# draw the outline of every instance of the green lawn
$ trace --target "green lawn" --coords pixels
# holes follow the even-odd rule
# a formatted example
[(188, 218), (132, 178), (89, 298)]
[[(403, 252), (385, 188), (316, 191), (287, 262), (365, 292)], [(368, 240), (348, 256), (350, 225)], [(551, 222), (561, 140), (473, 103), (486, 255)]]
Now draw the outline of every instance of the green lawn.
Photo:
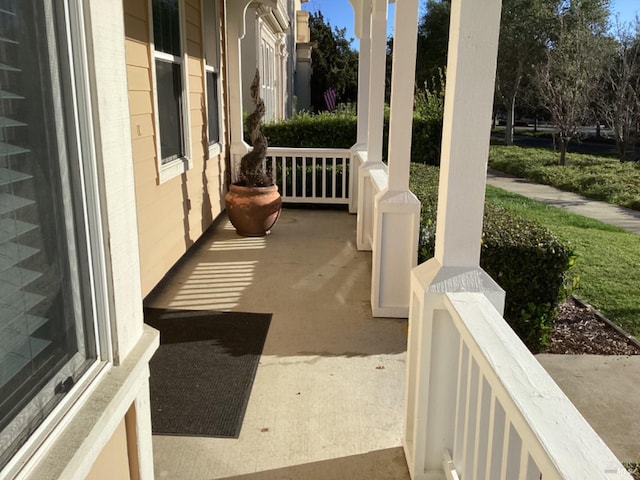
[(583, 154), (567, 153), (567, 166), (557, 165), (559, 154), (548, 149), (493, 145), (490, 150), (489, 166), (498, 170), (541, 183), (577, 193), (599, 200), (626, 207), (640, 210), (640, 162), (621, 163), (616, 159)]
[(617, 324), (636, 337), (640, 337), (640, 236), (622, 230), (563, 210), (545, 205), (491, 186), (487, 186), (487, 201), (502, 205), (525, 218), (534, 220), (547, 228), (561, 240), (572, 245), (578, 258), (570, 273), (580, 277), (579, 285), (574, 293), (588, 302)]

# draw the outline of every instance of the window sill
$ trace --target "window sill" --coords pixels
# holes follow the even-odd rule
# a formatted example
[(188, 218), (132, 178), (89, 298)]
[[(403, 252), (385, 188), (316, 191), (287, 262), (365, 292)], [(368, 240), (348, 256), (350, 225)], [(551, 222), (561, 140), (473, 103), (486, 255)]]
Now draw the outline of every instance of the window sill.
[(193, 167), (193, 161), (189, 158), (184, 157), (179, 159), (174, 160), (166, 164), (159, 166), (158, 179), (158, 185), (166, 182), (177, 176), (178, 176), (186, 172)]
[[(136, 346), (119, 366), (112, 366), (98, 382), (94, 389), (63, 427), (54, 440), (42, 455), (41, 461), (28, 473), (20, 478), (37, 479), (49, 478), (64, 479), (84, 478), (91, 468), (97, 457), (117, 426), (122, 420), (139, 393), (148, 394), (147, 380), (149, 375), (148, 364), (159, 343), (159, 335), (157, 331), (145, 325), (143, 333)], [(138, 442), (148, 442), (149, 438), (139, 438)]]
[(221, 143), (217, 142), (216, 143), (210, 144), (209, 147), (209, 154), (208, 158), (210, 159), (221, 154), (222, 152), (222, 147)]

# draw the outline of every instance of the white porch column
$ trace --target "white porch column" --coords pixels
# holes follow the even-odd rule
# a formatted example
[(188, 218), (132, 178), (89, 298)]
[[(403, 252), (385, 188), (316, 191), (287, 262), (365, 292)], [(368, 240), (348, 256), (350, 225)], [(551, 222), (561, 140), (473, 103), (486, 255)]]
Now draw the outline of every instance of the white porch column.
[(374, 315), (386, 317), (408, 317), (411, 270), (417, 263), (420, 202), (409, 189), (414, 91), (414, 75), (416, 62), (418, 11), (418, 0), (404, 0), (396, 3), (390, 114), (389, 136), (388, 187), (376, 195), (374, 213), (372, 276), (371, 302)]
[[(501, 7), (501, 0), (477, 0), (470, 2), (458, 0), (452, 2), (440, 178), (435, 257), (412, 271), (407, 370), (407, 396), (404, 441), (404, 450), (413, 480), (444, 478), (441, 460), (442, 450), (447, 447), (457, 461), (461, 454), (452, 450), (456, 388), (447, 376), (446, 369), (457, 370), (458, 341), (449, 324), (449, 316), (444, 310), (444, 292), (483, 292), (501, 313), (504, 308), (504, 292), (479, 266), (486, 171)], [(450, 360), (444, 369), (440, 360), (440, 375), (430, 369), (435, 353)]]
[(244, 141), (243, 134), (242, 87), (241, 40), (245, 34), (245, 15), (248, 6), (253, 0), (234, 0), (225, 2), (225, 14), (227, 54), (227, 84), (229, 95), (229, 117), (231, 168), (232, 181), (236, 180), (237, 166), (241, 157), (249, 151), (249, 145)]
[(362, 250), (371, 250), (371, 239), (373, 228), (374, 191), (369, 177), (377, 171), (385, 170), (382, 159), (385, 81), (387, 12), (388, 0), (372, 0), (371, 31), (370, 64), (368, 81), (369, 85), (367, 132), (367, 151), (366, 160), (360, 167), (358, 175), (357, 236), (357, 249)]
[(372, 0), (350, 0), (354, 9), (355, 25), (355, 34), (360, 42), (360, 47), (358, 63), (358, 67), (357, 134), (356, 144), (351, 147), (351, 157), (350, 186), (349, 190), (350, 194), (349, 213), (356, 213), (358, 202), (358, 187), (360, 159), (355, 152), (367, 150), (369, 99), (369, 81), (371, 51), (371, 16)]

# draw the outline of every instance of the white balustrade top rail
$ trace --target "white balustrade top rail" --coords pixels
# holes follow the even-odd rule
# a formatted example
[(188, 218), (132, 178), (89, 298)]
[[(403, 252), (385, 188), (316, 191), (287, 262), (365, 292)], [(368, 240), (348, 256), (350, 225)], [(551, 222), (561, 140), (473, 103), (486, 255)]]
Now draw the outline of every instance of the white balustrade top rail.
[(351, 153), (349, 149), (292, 148), (274, 147), (269, 147), (267, 154), (267, 161), (271, 169), (273, 181), (278, 185), (283, 202), (288, 203), (333, 204), (349, 205), (350, 187), (350, 159)]
[(631, 476), (515, 334), (483, 293), (448, 293), (444, 302), (459, 339), (457, 393), (453, 452), (443, 451), (443, 468), (448, 478), (479, 479), (537, 480), (558, 479), (592, 480), (603, 479), (631, 480)]

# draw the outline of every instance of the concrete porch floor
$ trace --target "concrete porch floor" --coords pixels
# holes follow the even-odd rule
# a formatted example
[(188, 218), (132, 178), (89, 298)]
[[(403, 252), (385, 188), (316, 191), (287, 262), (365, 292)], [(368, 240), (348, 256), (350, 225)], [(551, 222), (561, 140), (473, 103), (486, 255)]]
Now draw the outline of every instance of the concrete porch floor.
[(250, 398), (239, 439), (163, 436), (153, 436), (156, 478), (178, 480), (232, 478), (254, 480), (299, 478), (312, 479), (409, 479), (401, 444), (403, 424), (406, 338), (406, 320), (373, 318), (370, 309), (371, 256), (369, 252), (358, 252), (355, 247), (356, 217), (342, 211), (286, 209), (269, 237), (243, 238), (238, 236), (225, 218), (172, 273), (168, 280), (146, 301), (146, 305), (156, 307), (274, 313)]

